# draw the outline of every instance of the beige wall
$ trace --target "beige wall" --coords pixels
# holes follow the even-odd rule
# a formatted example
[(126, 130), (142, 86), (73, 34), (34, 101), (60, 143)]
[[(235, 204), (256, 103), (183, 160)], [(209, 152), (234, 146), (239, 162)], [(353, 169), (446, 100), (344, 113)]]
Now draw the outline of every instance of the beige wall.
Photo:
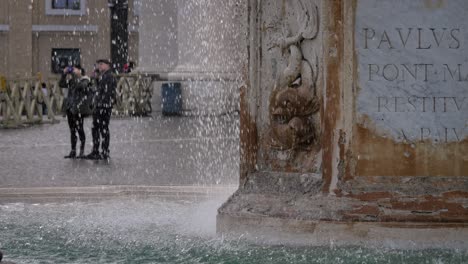
[(8, 41), (8, 37), (6, 33), (2, 32), (0, 32), (0, 74), (1, 76), (5, 76), (8, 74), (7, 69), (7, 59)]
[[(0, 32), (0, 74), (5, 74), (8, 78), (36, 76), (39, 71), (44, 78), (53, 76), (51, 68), (51, 53), (53, 48), (80, 48), (82, 66), (88, 71), (92, 71), (95, 60), (99, 58), (110, 58), (110, 12), (106, 0), (86, 0), (86, 15), (46, 15), (46, 0), (30, 1), (0, 0), (0, 25), (9, 25), (10, 31)], [(80, 31), (73, 32), (59, 31), (33, 31), (33, 26), (63, 26), (75, 25), (82, 26), (86, 25), (97, 27), (97, 31), (86, 32)], [(132, 30), (129, 36), (129, 60), (138, 61), (138, 31)], [(133, 6), (133, 1), (131, 0), (128, 20), (130, 25), (138, 25), (138, 17), (134, 17)]]
[[(7, 66), (8, 56), (7, 58), (8, 50), (7, 52), (8, 46), (8, 32), (0, 31), (0, 75), (5, 76), (8, 74), (7, 70)], [(8, 19), (8, 1), (0, 1), (0, 25), (7, 25), (9, 24)]]
[[(86, 70), (88, 72), (92, 71), (96, 58), (107, 57), (105, 50), (97, 48), (102, 38), (96, 34), (86, 33), (82, 33), (78, 35), (74, 35), (71, 33), (43, 33), (38, 35), (34, 34), (34, 48), (35, 52), (33, 60), (34, 62), (34, 66), (33, 73), (41, 72), (43, 77), (47, 78), (54, 75), (51, 70), (51, 53), (53, 48), (75, 48), (80, 49), (81, 57), (81, 64)], [(57, 41), (58, 38), (61, 41)]]
[(104, 25), (109, 23), (109, 19), (108, 19), (110, 11), (107, 5), (107, 1), (99, 0), (86, 0), (86, 8), (90, 11), (86, 13), (88, 14), (82, 16), (78, 15), (70, 15), (66, 16), (62, 15), (46, 15), (45, 0), (40, 0), (38, 1), (34, 1), (33, 14), (33, 24), (54, 24), (58, 25), (62, 24), (71, 25), (86, 24), (93, 25), (100, 24), (104, 23)]
[(46, 15), (45, 0), (41, 0), (34, 3), (33, 20), (33, 25), (82, 25), (97, 26), (97, 32), (33, 32), (34, 51), (33, 60), (33, 75), (40, 72), (43, 77), (46, 78), (56, 75), (51, 71), (51, 53), (53, 48), (75, 48), (80, 49), (81, 59), (81, 64), (88, 72), (92, 71), (94, 62), (98, 58), (109, 58), (110, 54), (110, 11), (107, 5), (107, 1), (96, 1), (90, 0), (86, 1), (87, 14), (83, 15), (71, 15), (67, 16), (57, 15)]
[(0, 2), (0, 24), (8, 24), (8, 8), (9, 4), (8, 1), (3, 0), (1, 1)]
[(9, 29), (8, 63), (9, 63), (7, 68), (9, 77), (27, 77), (31, 75), (32, 69), (32, 63), (31, 59), (32, 55), (32, 37), (31, 30), (32, 18), (30, 6), (30, 1), (10, 1), (9, 10), (9, 21), (10, 31)]

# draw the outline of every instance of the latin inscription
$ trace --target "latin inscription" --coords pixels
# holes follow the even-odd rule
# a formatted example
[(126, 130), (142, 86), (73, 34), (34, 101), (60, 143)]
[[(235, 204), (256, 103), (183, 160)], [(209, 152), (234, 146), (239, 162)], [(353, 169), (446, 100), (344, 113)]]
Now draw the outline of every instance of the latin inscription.
[(468, 102), (467, 97), (396, 97), (378, 96), (377, 99), (377, 112), (392, 112), (396, 113), (399, 112), (403, 113), (404, 112), (438, 113), (462, 112), (468, 110)]
[(468, 82), (468, 65), (459, 64), (455, 65), (444, 64), (436, 65), (429, 63), (403, 64), (379, 64), (371, 63), (367, 65), (368, 67), (368, 81), (384, 80), (389, 82), (400, 81), (422, 81), (426, 82), (433, 81), (441, 81), (448, 82), (446, 81)]
[[(410, 141), (459, 142), (468, 136), (468, 50), (467, 46), (468, 26), (464, 14), (468, 9), (468, 2), (455, 0), (446, 5), (444, 11), (425, 8), (423, 1), (397, 2), (393, 5), (375, 0), (363, 0), (358, 6), (356, 28), (356, 38), (359, 66), (360, 92), (358, 99), (358, 112), (370, 117), (379, 129), (399, 140)], [(406, 24), (411, 26), (401, 26)]]
[(408, 28), (399, 28), (387, 29), (379, 31), (372, 28), (363, 28), (365, 48), (390, 49), (424, 49), (428, 50), (432, 48), (439, 48), (460, 49), (461, 28), (426, 28), (420, 27), (416, 28), (410, 27)]

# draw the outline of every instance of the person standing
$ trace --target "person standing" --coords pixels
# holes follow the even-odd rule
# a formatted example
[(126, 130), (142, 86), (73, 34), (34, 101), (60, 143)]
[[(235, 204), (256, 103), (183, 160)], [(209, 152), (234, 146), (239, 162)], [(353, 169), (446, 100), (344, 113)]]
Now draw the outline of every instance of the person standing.
[(41, 88), (43, 95), (44, 98), (42, 102), (42, 113), (43, 115), (47, 115), (48, 114), (47, 110), (47, 106), (45, 102), (45, 98), (48, 97), (48, 92), (46, 83), (42, 82), (41, 84)]
[(59, 86), (63, 88), (68, 88), (68, 92), (63, 107), (64, 114), (66, 114), (70, 131), (71, 149), (70, 154), (63, 158), (70, 158), (72, 159), (77, 158), (76, 148), (77, 142), (77, 132), (81, 143), (80, 147), (79, 158), (84, 157), (85, 140), (86, 140), (83, 124), (83, 119), (87, 113), (85, 109), (88, 94), (90, 79), (85, 74), (85, 70), (78, 64), (72, 67), (66, 67), (59, 82)]
[[(105, 59), (101, 59), (97, 61), (99, 72), (99, 76), (97, 80), (97, 87), (93, 101), (94, 108), (93, 113), (93, 124), (92, 128), (93, 146), (92, 152), (85, 157), (88, 159), (96, 160), (103, 159), (108, 160), (110, 157), (109, 147), (110, 143), (110, 137), (109, 124), (113, 106), (115, 99), (117, 82), (111, 70), (111, 62)], [(102, 136), (102, 152), (99, 154), (99, 149), (101, 141)]]

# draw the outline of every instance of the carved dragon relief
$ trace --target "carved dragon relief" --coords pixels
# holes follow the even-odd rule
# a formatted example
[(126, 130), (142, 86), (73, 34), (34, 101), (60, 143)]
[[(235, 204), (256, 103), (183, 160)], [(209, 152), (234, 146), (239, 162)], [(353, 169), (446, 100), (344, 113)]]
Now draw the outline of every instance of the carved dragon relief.
[(318, 34), (318, 10), (316, 5), (309, 0), (293, 0), (288, 2), (292, 11), (288, 15), (296, 18), (295, 25), (291, 25), (287, 18), (283, 20), (283, 34), (272, 37), (271, 48), (280, 48), (287, 61), (287, 65), (278, 76), (273, 90), (270, 97), (269, 111), (271, 132), (270, 147), (274, 149), (294, 151), (298, 149), (309, 149), (318, 138), (318, 125), (314, 118), (320, 107), (316, 91), (316, 83), (318, 72), (317, 57), (311, 44)]

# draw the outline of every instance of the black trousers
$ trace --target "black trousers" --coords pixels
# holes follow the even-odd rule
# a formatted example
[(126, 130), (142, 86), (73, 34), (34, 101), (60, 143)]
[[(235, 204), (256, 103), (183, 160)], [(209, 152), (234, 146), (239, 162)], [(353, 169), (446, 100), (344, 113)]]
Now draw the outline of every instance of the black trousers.
[(109, 124), (111, 116), (112, 109), (104, 108), (94, 110), (93, 117), (92, 135), (93, 139), (93, 153), (99, 153), (99, 148), (102, 136), (102, 153), (108, 155), (109, 155), (110, 134), (109, 129)]
[(81, 115), (77, 114), (73, 114), (69, 111), (67, 111), (67, 118), (70, 131), (71, 149), (75, 151), (76, 151), (77, 137), (76, 133), (78, 133), (81, 144), (80, 149), (84, 149), (85, 143), (86, 137), (85, 139), (85, 134), (83, 126), (83, 118)]

